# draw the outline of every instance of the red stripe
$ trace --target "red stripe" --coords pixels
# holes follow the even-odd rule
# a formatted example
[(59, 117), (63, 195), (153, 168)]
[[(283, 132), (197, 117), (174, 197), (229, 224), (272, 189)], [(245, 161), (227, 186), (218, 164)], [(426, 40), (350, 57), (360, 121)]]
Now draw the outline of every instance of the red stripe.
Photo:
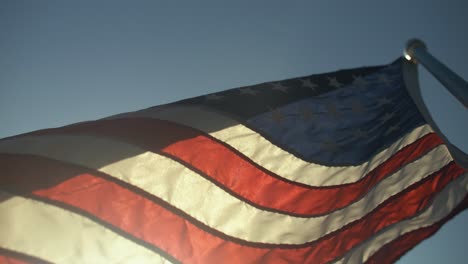
[[(202, 136), (175, 143), (162, 150), (190, 164), (237, 194), (263, 208), (271, 208), (283, 213), (306, 217), (322, 215), (345, 207), (362, 197), (380, 181), (403, 166), (415, 160), (430, 149), (443, 143), (435, 134), (429, 134), (398, 153), (369, 173), (359, 181), (355, 183), (325, 188), (317, 188), (302, 186), (279, 180), (258, 169), (221, 145), (208, 138)], [(219, 159), (221, 163), (212, 162)], [(204, 155), (197, 155), (200, 151)], [(273, 197), (272, 193), (277, 194)]]
[(389, 243), (377, 251), (366, 263), (373, 264), (387, 264), (393, 263), (397, 260), (403, 255), (417, 245), (417, 244), (435, 234), (442, 226), (444, 224), (459, 213), (468, 208), (468, 196), (466, 196), (463, 202), (457, 206), (455, 210), (451, 212), (448, 216), (444, 218), (436, 224), (409, 232), (399, 237), (395, 240)]
[(40, 264), (44, 264), (51, 263), (33, 256), (28, 255), (26, 254), (13, 251), (0, 247), (0, 263), (11, 264), (25, 264), (29, 263)]
[[(152, 119), (140, 118), (117, 120), (104, 120), (69, 126), (63, 128), (34, 132), (35, 134), (82, 133), (111, 137), (116, 137), (122, 140), (152, 151), (163, 154), (179, 161), (197, 171), (205, 177), (233, 195), (260, 209), (278, 212), (301, 217), (308, 217), (326, 214), (349, 205), (363, 196), (379, 182), (403, 166), (418, 159), (427, 152), (442, 143), (439, 137), (433, 133), (426, 135), (415, 142), (405, 147), (360, 180), (354, 183), (330, 187), (313, 187), (290, 182), (272, 173), (258, 167), (240, 153), (199, 131), (169, 122)], [(278, 194), (273, 197), (272, 193)], [(212, 162), (215, 160), (223, 162)]]
[(304, 262), (319, 263), (333, 260), (385, 227), (412, 216), (428, 205), (433, 196), (449, 182), (465, 171), (452, 162), (433, 175), (389, 199), (364, 218), (353, 223), (316, 241), (300, 245), (268, 245), (243, 241), (228, 237), (206, 226), (160, 200), (147, 194), (142, 195), (131, 191), (127, 185), (107, 180), (105, 174), (94, 172), (87, 172), (80, 168), (40, 158), (17, 155), (1, 155), (0, 166), (5, 176), (1, 178), (3, 186), (10, 189), (14, 192), (21, 191), (78, 208), (148, 243), (160, 248), (180, 261), (190, 263), (227, 263), (274, 262), (302, 263)]
[(9, 264), (27, 264), (28, 262), (8, 256), (4, 256), (0, 255), (0, 263)]

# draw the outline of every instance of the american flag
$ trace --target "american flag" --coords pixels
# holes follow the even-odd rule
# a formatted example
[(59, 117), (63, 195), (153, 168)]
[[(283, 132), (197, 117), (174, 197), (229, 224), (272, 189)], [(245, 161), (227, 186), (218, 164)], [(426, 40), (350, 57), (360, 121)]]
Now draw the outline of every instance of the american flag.
[(463, 168), (455, 163), (446, 145), (426, 122), (407, 92), (402, 58), (388, 65), (353, 69), (289, 79), (233, 89), (93, 121), (33, 132), (0, 140), (0, 261), (70, 263), (386, 263), (393, 262), (419, 242), (435, 233), (445, 222), (468, 206), (468, 178)]

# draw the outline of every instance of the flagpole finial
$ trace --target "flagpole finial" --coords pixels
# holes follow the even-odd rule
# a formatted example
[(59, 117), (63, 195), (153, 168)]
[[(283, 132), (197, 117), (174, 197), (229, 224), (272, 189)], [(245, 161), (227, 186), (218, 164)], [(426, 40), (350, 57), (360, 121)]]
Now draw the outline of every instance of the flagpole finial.
[(468, 109), (468, 82), (467, 82), (438, 60), (429, 53), (426, 46), (424, 42), (418, 39), (411, 39), (406, 43), (406, 48), (404, 54), (406, 59), (411, 62), (415, 64), (421, 64), (427, 70), (453, 95)]
[(404, 55), (407, 60), (416, 64), (418, 63), (414, 55), (416, 49), (423, 48), (421, 49), (427, 50), (427, 46), (426, 45), (422, 40), (415, 38), (414, 38), (407, 41), (406, 46), (404, 53)]

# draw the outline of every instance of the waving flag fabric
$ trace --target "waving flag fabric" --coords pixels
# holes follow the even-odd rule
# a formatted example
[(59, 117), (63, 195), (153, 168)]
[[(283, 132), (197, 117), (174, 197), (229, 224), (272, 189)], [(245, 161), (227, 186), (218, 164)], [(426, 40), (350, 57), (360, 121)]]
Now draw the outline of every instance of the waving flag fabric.
[(390, 65), (346, 70), (243, 87), (92, 121), (39, 131), (0, 140), (0, 260), (17, 262), (102, 263), (389, 263), (435, 232), (447, 221), (468, 206), (466, 170), (454, 161), (447, 147), (426, 122), (408, 94), (403, 67), (406, 61), (399, 59)]

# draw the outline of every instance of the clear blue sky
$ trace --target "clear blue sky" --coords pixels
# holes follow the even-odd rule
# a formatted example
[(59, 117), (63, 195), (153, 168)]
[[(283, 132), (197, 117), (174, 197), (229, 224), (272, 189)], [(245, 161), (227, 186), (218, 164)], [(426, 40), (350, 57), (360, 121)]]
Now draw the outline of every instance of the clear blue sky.
[[(3, 1), (0, 5), (0, 138), (43, 128), (54, 127), (143, 108), (224, 89), (262, 82), (367, 65), (387, 64), (400, 56), (406, 40), (414, 36), (425, 40), (431, 52), (464, 78), (468, 80), (468, 40), (466, 28), (468, 24), (468, 1), (418, 1), (320, 1), (327, 4), (319, 4), (314, 1), (232, 1), (228, 4), (217, 1), (195, 1), (183, 4), (171, 4), (167, 1), (64, 1)], [(467, 256), (468, 212), (464, 212), (448, 224), (436, 235), (402, 258), (399, 263), (463, 263)], [(436, 121), (453, 143), (468, 153), (468, 111), (457, 102), (426, 72), (421, 70), (420, 79), (424, 97)]]

